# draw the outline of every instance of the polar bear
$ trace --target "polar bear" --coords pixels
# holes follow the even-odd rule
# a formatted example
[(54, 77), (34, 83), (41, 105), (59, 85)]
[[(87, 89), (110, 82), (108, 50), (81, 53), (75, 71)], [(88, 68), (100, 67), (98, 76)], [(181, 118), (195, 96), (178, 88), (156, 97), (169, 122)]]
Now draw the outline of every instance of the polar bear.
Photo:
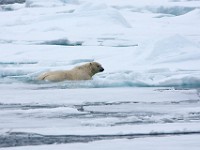
[(97, 62), (91, 62), (83, 65), (78, 66), (70, 70), (58, 71), (52, 71), (44, 73), (38, 76), (37, 80), (44, 80), (54, 82), (58, 82), (66, 80), (89, 80), (93, 78), (91, 77), (97, 73), (105, 71), (104, 70), (104, 68)]

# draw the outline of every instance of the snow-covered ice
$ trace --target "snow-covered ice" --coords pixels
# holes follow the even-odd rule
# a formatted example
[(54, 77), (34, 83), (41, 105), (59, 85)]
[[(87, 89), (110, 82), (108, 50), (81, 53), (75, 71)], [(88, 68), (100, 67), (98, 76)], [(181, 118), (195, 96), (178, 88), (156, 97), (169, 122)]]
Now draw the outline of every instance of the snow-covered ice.
[[(0, 147), (9, 147), (7, 149), (24, 149), (28, 147), (13, 147), (17, 146), (27, 146), (32, 149), (81, 149), (129, 149), (133, 147), (140, 149), (161, 149), (199, 149), (200, 125), (200, 89), (200, 0), (100, 0), (26, 0), (26, 3), (0, 2), (0, 137)], [(55, 83), (37, 81), (36, 77), (44, 71), (70, 69), (74, 67), (92, 61), (97, 61), (105, 68), (104, 72), (97, 74), (89, 81), (67, 81)], [(32, 146), (36, 145), (57, 144), (61, 145)]]

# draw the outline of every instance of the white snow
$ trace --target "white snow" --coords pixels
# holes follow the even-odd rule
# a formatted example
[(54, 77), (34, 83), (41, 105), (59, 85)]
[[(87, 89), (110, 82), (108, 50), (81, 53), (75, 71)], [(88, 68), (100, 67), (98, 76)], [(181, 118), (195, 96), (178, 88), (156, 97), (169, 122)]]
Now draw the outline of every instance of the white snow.
[[(0, 140), (2, 135), (17, 132), (47, 135), (111, 135), (132, 134), (171, 133), (181, 133), (181, 136), (173, 135), (158, 137), (148, 137), (132, 139), (113, 139), (83, 143), (46, 146), (30, 146), (31, 149), (64, 149), (69, 146), (69, 149), (93, 149), (97, 148), (110, 149), (129, 149), (133, 147), (137, 149), (158, 149), (162, 146), (166, 149), (199, 149), (199, 134), (193, 135), (189, 132), (200, 132), (199, 123), (200, 105), (199, 101), (200, 73), (200, 1), (195, 0), (97, 0), (28, 0), (23, 4), (16, 4), (0, 5), (0, 123)], [(96, 74), (91, 81), (67, 81), (55, 83), (37, 81), (36, 77), (44, 71), (68, 69), (92, 61), (96, 61), (102, 64), (106, 71)], [(187, 132), (191, 135), (182, 135)], [(143, 143), (148, 144), (144, 148)], [(9, 149), (19, 149), (17, 148), (5, 148)], [(28, 147), (18, 147), (24, 149)]]
[[(29, 65), (29, 72), (25, 71), (26, 66), (20, 72), (23, 74), (46, 71), (50, 66), (54, 65), (56, 69), (70, 68), (82, 62), (93, 61), (99, 61), (105, 67), (106, 71), (102, 74), (104, 77), (104, 84), (99, 87), (122, 86), (183, 86), (194, 87), (199, 86), (199, 61), (200, 55), (199, 26), (200, 24), (199, 19), (200, 13), (198, 5), (198, 1), (181, 2), (163, 1), (164, 2), (136, 1), (134, 5), (132, 1), (103, 1), (99, 2), (95, 1), (63, 1), (55, 0), (47, 2), (41, 1), (30, 0), (25, 3), (30, 3), (30, 8), (24, 4), (13, 4), (8, 6), (13, 7), (13, 11), (1, 11), (0, 15), (1, 23), (0, 21), (1, 64), (12, 62), (18, 63), (20, 62), (27, 63), (31, 61), (36, 62), (34, 66)], [(15, 71), (13, 74), (12, 70), (19, 70), (18, 66), (13, 65), (11, 70), (8, 71), (8, 67), (1, 69), (1, 74), (7, 78), (10, 74), (20, 76)], [(102, 83), (100, 75), (95, 78), (97, 82)], [(75, 47), (67, 47), (68, 44), (75, 45)], [(22, 6), (16, 10), (16, 5)], [(158, 10), (150, 11), (153, 7)], [(70, 65), (75, 59), (77, 62)], [(166, 16), (170, 13), (173, 16)], [(153, 68), (154, 73), (150, 73)], [(180, 11), (189, 11), (184, 13)], [(163, 68), (166, 71), (162, 72)]]

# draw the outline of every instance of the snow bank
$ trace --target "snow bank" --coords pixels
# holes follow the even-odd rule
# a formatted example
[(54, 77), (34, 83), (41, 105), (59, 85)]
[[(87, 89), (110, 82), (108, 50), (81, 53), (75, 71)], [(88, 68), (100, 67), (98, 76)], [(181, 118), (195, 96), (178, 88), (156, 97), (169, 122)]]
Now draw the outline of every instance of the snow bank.
[[(199, 19), (199, 14), (198, 1), (161, 1), (141, 1), (137, 0), (133, 2), (129, 0), (122, 1), (116, 0), (104, 0), (100, 2), (91, 0), (52, 0), (47, 2), (42, 0), (26, 0), (26, 6), (23, 4), (1, 5), (2, 10), (0, 14), (0, 18), (5, 21), (0, 22), (0, 41), (1, 45), (0, 68), (0, 82), (7, 84), (13, 82), (28, 84), (38, 85), (42, 84), (34, 79), (42, 72), (53, 70), (60, 70), (69, 69), (81, 64), (92, 61), (99, 61), (104, 67), (106, 72), (96, 75), (92, 81), (76, 82), (68, 82), (60, 83), (56, 86), (50, 83), (45, 84), (44, 88), (48, 88), (51, 86), (55, 88), (72, 88), (131, 87), (160, 86), (191, 87), (199, 87), (200, 61), (200, 45), (198, 29), (200, 24)], [(15, 11), (4, 11), (7, 7)]]
[(106, 26), (108, 22), (113, 25), (121, 25), (124, 27), (131, 27), (131, 26), (121, 14), (117, 11), (116, 10), (109, 7), (106, 4), (102, 3), (98, 4), (90, 3), (86, 3), (75, 11), (75, 15), (76, 14), (82, 18), (86, 21), (85, 23), (81, 23), (79, 24), (95, 25), (102, 26)]
[(173, 36), (165, 38), (161, 40), (156, 42), (152, 51), (148, 59), (152, 59), (158, 63), (164, 63), (177, 61), (177, 62), (190, 60), (199, 59), (200, 57), (199, 45), (191, 41), (180, 35), (173, 35)]

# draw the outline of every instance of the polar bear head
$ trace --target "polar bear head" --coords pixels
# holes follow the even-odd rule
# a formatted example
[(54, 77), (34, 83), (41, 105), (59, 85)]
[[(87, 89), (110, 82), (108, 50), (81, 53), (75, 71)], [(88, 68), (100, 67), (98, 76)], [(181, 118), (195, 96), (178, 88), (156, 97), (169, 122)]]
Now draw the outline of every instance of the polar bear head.
[(92, 72), (95, 74), (99, 72), (103, 72), (104, 70), (104, 69), (100, 63), (96, 62), (90, 62), (90, 64), (89, 64)]

